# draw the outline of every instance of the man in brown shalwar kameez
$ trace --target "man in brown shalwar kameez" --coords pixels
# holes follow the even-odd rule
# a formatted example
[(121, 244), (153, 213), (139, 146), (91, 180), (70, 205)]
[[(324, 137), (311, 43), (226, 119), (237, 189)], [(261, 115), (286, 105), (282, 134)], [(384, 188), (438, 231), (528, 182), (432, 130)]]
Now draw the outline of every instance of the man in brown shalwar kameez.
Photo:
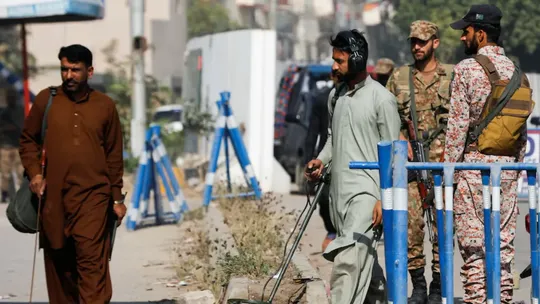
[(106, 95), (90, 88), (87, 82), (93, 74), (92, 53), (85, 47), (77, 44), (61, 48), (58, 56), (61, 66), (62, 85), (58, 88), (47, 117), (48, 126), (44, 145), (46, 152), (46, 169), (42, 175), (39, 155), (41, 150), (40, 135), (43, 116), (51, 89), (42, 90), (37, 96), (25, 123), (20, 141), (20, 156), (32, 191), (43, 198), (41, 218), (40, 248), (44, 249), (45, 268), (49, 299), (51, 304), (82, 303), (109, 303), (112, 296), (112, 286), (109, 271), (110, 234), (114, 217), (118, 217), (118, 226), (126, 212), (121, 191), (123, 186), (123, 154), (122, 131), (115, 103)]

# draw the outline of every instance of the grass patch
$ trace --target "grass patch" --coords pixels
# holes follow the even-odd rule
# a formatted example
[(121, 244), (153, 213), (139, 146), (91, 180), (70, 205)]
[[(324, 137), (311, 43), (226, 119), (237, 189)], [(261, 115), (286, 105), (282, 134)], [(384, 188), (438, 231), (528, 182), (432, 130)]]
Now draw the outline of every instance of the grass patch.
[(182, 244), (177, 250), (179, 261), (178, 265), (176, 268), (176, 273), (179, 279), (187, 281), (191, 285), (198, 287), (201, 291), (213, 283), (208, 280), (210, 271), (209, 262), (208, 251), (210, 247), (210, 242), (207, 234), (204, 229), (200, 230), (196, 227), (200, 227), (202, 223), (195, 221), (190, 223), (189, 227), (185, 230), (187, 231), (186, 238)]
[(238, 199), (222, 199), (218, 201), (218, 205), (235, 240), (238, 252), (238, 256), (227, 256), (220, 260), (220, 270), (227, 280), (231, 277), (237, 277), (241, 276), (256, 279), (267, 278), (278, 270), (283, 257), (285, 243), (282, 237), (283, 229), (290, 220), (292, 213), (284, 215), (278, 214), (280, 200), (271, 194), (267, 194), (260, 200)]
[(187, 211), (184, 215), (184, 221), (200, 221), (204, 219), (205, 213), (205, 212), (203, 207), (199, 207), (199, 208)]
[[(264, 283), (269, 277), (277, 272), (283, 257), (285, 243), (283, 239), (284, 230), (293, 218), (294, 212), (284, 214), (279, 199), (269, 193), (260, 200), (253, 200), (246, 198), (219, 199), (215, 201), (223, 216), (226, 224), (229, 228), (235, 241), (238, 254), (234, 256), (229, 252), (217, 258), (217, 265), (210, 265), (210, 250), (214, 246), (221, 246), (221, 240), (210, 240), (206, 232), (204, 220), (204, 208), (195, 209), (186, 214), (185, 221), (191, 221), (191, 226), (188, 230), (194, 240), (189, 246), (180, 248), (184, 254), (178, 254), (181, 258), (180, 264), (177, 269), (177, 273), (180, 279), (188, 278), (201, 289), (210, 289), (217, 299), (221, 298), (229, 281), (233, 277), (246, 277), (257, 282), (251, 291), (258, 293)], [(298, 272), (290, 265), (285, 278), (291, 282)], [(218, 195), (229, 192), (216, 187), (214, 192)], [(266, 297), (270, 293), (273, 283), (270, 283), (266, 289)], [(293, 285), (295, 291), (299, 286)], [(284, 287), (283, 293), (289, 288)]]

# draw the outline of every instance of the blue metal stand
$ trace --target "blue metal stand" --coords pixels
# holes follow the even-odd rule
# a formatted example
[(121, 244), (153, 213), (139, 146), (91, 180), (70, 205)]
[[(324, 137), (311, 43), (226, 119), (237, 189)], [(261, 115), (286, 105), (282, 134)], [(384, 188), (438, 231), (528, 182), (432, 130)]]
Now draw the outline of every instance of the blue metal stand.
[(217, 102), (219, 112), (219, 116), (215, 128), (215, 133), (211, 157), (207, 174), (205, 180), (205, 184), (203, 204), (206, 208), (216, 197), (212, 196), (213, 186), (219, 158), (221, 143), (223, 140), (225, 148), (228, 192), (232, 192), (230, 172), (228, 145), (228, 139), (230, 138), (236, 155), (242, 168), (246, 182), (252, 189), (252, 192), (235, 194), (224, 195), (229, 198), (236, 197), (247, 197), (254, 196), (259, 200), (262, 195), (245, 147), (243, 140), (229, 103), (231, 93), (226, 91), (221, 93), (221, 100)]
[[(159, 126), (151, 126), (146, 134), (145, 151), (141, 154), (137, 174), (132, 201), (128, 212), (126, 225), (128, 230), (132, 231), (136, 229), (141, 222), (150, 217), (155, 216), (155, 224), (158, 225), (168, 222), (180, 222), (182, 214), (189, 209), (182, 191), (174, 174), (170, 160), (160, 138), (161, 131)], [(168, 213), (164, 213), (160, 194), (158, 177), (160, 178), (164, 186), (170, 209)], [(148, 214), (148, 206), (150, 198), (150, 193), (153, 191), (154, 197), (154, 214)]]

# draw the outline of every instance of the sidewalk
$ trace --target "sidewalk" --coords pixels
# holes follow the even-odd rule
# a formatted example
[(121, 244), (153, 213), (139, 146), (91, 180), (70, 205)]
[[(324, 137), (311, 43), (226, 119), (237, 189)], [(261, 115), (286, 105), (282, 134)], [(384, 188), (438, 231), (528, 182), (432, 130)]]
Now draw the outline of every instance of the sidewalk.
[[(172, 281), (176, 274), (176, 243), (183, 238), (183, 231), (176, 224), (140, 228), (132, 232), (127, 231), (124, 220), (122, 226), (118, 227), (111, 263), (111, 276), (113, 287), (112, 303), (146, 303), (178, 297), (182, 293), (175, 287), (167, 287), (166, 284)], [(28, 303), (34, 244), (34, 235), (22, 234), (12, 228), (5, 214), (7, 204), (0, 204), (0, 241), (1, 247), (0, 258), (0, 303)], [(37, 253), (36, 270), (33, 295), (33, 303), (48, 303), (43, 261), (43, 250)], [(189, 198), (188, 203), (192, 209), (200, 206), (200, 199)], [(129, 194), (126, 202), (131, 200)]]

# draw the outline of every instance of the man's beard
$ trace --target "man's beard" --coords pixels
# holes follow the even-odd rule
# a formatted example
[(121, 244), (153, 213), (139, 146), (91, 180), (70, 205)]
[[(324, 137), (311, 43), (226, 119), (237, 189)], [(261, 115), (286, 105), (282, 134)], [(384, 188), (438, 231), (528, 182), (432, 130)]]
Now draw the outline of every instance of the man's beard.
[(383, 76), (383, 74), (379, 74), (378, 76), (377, 74), (377, 81), (382, 84), (380, 85), (386, 86), (387, 83), (389, 78), (389, 75), (384, 74)]
[(417, 54), (413, 54), (415, 61), (415, 62), (419, 63), (423, 63), (431, 59), (433, 54), (434, 50), (435, 49), (431, 48), (426, 51), (426, 53), (421, 57), (417, 58), (416, 55)]
[(345, 74), (343, 74), (339, 72), (335, 72), (335, 74), (339, 82), (349, 82), (355, 79), (356, 76), (357, 75), (350, 72), (348, 72)]
[(472, 55), (477, 53), (478, 51), (478, 42), (474, 39), (472, 40), (471, 41), (469, 46), (466, 46), (468, 45), (464, 43), (465, 49), (465, 54), (468, 55)]

